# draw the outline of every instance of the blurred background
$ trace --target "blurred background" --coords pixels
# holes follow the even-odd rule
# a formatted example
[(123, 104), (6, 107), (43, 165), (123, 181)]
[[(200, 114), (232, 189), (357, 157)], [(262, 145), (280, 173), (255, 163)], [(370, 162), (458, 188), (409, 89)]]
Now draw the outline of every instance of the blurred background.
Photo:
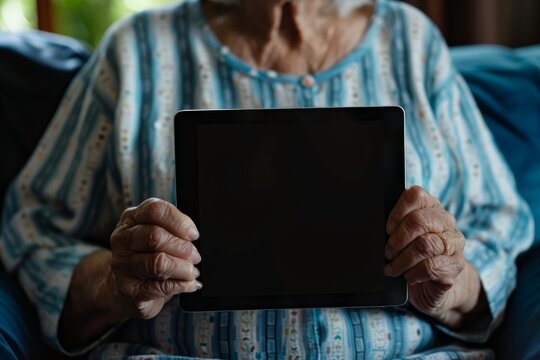
[[(428, 14), (439, 27), (450, 45), (458, 45), (482, 43), (489, 43), (517, 47), (540, 43), (540, 0), (408, 0), (408, 2), (418, 7)], [(180, 0), (0, 0), (0, 29), (13, 31), (36, 28), (72, 36), (85, 41), (93, 47), (98, 43), (104, 32), (111, 23), (131, 12)]]
[(0, 30), (16, 31), (30, 29), (39, 29), (71, 36), (82, 40), (95, 47), (108, 27), (118, 19), (131, 13), (148, 8), (174, 2), (174, 0), (0, 0)]

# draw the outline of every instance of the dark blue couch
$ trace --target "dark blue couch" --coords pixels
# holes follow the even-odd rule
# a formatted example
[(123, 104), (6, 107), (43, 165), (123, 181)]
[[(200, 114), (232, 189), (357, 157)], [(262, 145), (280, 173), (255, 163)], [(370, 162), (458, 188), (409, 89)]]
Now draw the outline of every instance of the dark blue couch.
[[(489, 46), (474, 46), (452, 49), (452, 55), (457, 68), (465, 77), (496, 140), (515, 174), (519, 190), (529, 203), (537, 220), (540, 224), (540, 46), (518, 50)], [(2, 149), (0, 183), (0, 201), (7, 185), (25, 162), (51, 117), (70, 80), (88, 58), (90, 52), (83, 46), (74, 40), (42, 33), (10, 34), (0, 32), (0, 118), (2, 129), (0, 133), (0, 145)], [(537, 244), (519, 259), (518, 286), (509, 304), (506, 317), (492, 344), (500, 358), (517, 359), (540, 359), (540, 227), (536, 231)], [(30, 306), (12, 279), (0, 273), (0, 359), (22, 358), (35, 356), (40, 345), (36, 341), (37, 326)]]
[(501, 47), (489, 46), (475, 46), (451, 49), (455, 65), (465, 78), (499, 146), (515, 175), (519, 191), (529, 204), (536, 222), (535, 241), (533, 247), (518, 259), (518, 285), (508, 305), (505, 319), (494, 343), (499, 357), (506, 359), (540, 359), (540, 46), (513, 50)]

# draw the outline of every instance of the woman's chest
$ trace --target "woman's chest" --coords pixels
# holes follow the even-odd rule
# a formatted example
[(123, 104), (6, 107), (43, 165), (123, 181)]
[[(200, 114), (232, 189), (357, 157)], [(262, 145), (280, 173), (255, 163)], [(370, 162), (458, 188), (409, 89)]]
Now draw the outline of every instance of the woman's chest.
[[(136, 104), (125, 103), (119, 115), (115, 130), (115, 157), (121, 178), (124, 203), (130, 206), (152, 196), (160, 197), (174, 203), (176, 195), (174, 145), (174, 114), (181, 109), (276, 108), (369, 106), (401, 105), (403, 97), (397, 96), (396, 85), (391, 76), (380, 80), (370, 76), (368, 70), (375, 66), (368, 57), (345, 68), (342, 72), (322, 78), (309, 75), (304, 77), (280, 79), (278, 74), (266, 73), (264, 77), (259, 74), (246, 74), (215, 63), (203, 57), (190, 73), (188, 85), (175, 86), (173, 82), (157, 83), (147, 86), (148, 91), (143, 101)], [(405, 159), (407, 185), (418, 184), (437, 194), (443, 193), (452, 174), (451, 167), (453, 160), (446, 144), (444, 130), (438, 126), (429, 107), (410, 102), (406, 108)]]

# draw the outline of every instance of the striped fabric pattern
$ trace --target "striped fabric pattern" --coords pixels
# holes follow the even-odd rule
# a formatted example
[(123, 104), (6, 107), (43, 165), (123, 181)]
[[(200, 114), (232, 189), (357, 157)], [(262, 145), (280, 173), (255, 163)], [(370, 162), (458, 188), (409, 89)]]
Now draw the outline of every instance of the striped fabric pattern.
[(178, 310), (177, 299), (171, 300), (154, 320), (130, 320), (113, 334), (80, 351), (93, 348), (92, 358), (123, 357), (154, 354), (155, 358), (180, 359), (192, 357), (278, 359), (424, 358), (441, 359), (491, 358), (490, 350), (467, 349), (467, 342), (482, 342), (501, 319), (508, 297), (515, 285), (515, 257), (532, 243), (532, 222), (529, 210), (517, 193), (512, 175), (503, 161), (462, 78), (453, 70), (445, 43), (433, 25), (418, 10), (398, 2), (380, 0), (362, 43), (332, 68), (310, 76), (294, 76), (253, 69), (223, 46), (206, 25), (199, 1), (193, 0), (140, 13), (113, 26), (89, 63), (73, 82), (41, 142), (9, 191), (3, 212), (0, 251), (5, 267), (18, 273), (21, 283), (38, 310), (44, 337), (63, 352), (57, 338), (58, 322), (74, 268), (84, 256), (108, 246), (108, 239), (122, 211), (152, 196), (175, 202), (173, 138), (173, 116), (179, 109), (206, 108), (255, 108), (401, 105), (406, 111), (406, 155), (407, 185), (418, 184), (437, 196), (447, 210), (454, 214), (467, 239), (466, 256), (480, 274), (492, 316), (456, 333), (421, 316), (409, 307), (397, 309), (316, 309), (186, 314)]

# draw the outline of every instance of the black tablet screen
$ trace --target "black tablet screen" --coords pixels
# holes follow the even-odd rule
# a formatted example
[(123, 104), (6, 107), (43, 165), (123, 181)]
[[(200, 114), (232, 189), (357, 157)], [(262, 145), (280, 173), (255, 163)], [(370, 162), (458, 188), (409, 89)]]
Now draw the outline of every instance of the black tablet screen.
[(201, 270), (204, 286), (201, 297), (364, 293), (381, 291), (385, 288), (382, 270), (384, 264), (383, 251), (385, 242), (384, 179), (384, 124), (379, 121), (353, 121), (310, 118), (305, 120), (266, 123), (222, 124), (198, 124), (197, 129), (199, 212), (200, 247), (203, 258)]

